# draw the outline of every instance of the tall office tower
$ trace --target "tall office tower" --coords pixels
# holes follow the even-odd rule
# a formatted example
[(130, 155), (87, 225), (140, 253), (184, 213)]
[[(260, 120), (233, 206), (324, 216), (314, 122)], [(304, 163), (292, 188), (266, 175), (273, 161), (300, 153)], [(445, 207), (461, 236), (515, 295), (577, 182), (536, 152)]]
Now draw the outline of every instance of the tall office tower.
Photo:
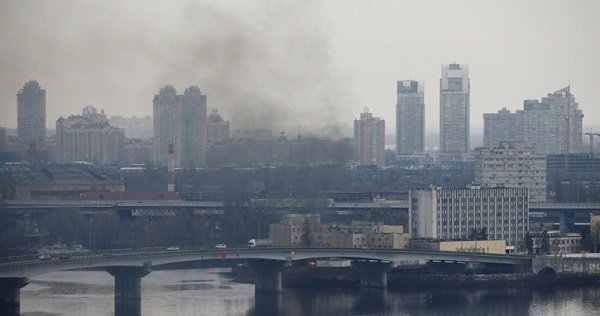
[(95, 107), (88, 105), (83, 110), (81, 115), (71, 115), (67, 119), (60, 117), (56, 123), (57, 158), (58, 162), (84, 161), (104, 164), (108, 164), (123, 161), (124, 157), (125, 134), (124, 130), (110, 126), (107, 118), (103, 111), (99, 112)]
[(424, 108), (424, 96), (423, 85), (416, 81), (408, 80), (397, 82), (396, 128), (396, 147), (397, 155), (410, 155), (424, 151), (424, 133), (425, 129)]
[(230, 126), (229, 121), (225, 121), (221, 116), (216, 109), (213, 109), (211, 114), (208, 116), (207, 125), (207, 142), (213, 144), (223, 142), (230, 138)]
[(178, 95), (175, 89), (171, 86), (164, 86), (154, 98), (153, 104), (154, 122), (154, 143), (153, 154), (155, 163), (166, 167), (169, 160), (169, 144), (174, 145), (174, 158), (176, 167), (191, 167), (205, 164), (206, 144), (206, 114), (207, 102), (206, 95), (202, 95), (198, 87), (192, 86), (186, 89), (183, 95)]
[(354, 130), (355, 152), (356, 158), (360, 165), (373, 165), (379, 167), (385, 166), (385, 121), (380, 118), (374, 118), (367, 107), (365, 108), (363, 113), (360, 114), (360, 120), (354, 120)]
[(489, 148), (487, 147), (477, 148), (475, 156), (475, 183), (484, 187), (498, 187), (529, 188), (529, 202), (546, 202), (547, 181), (546, 180), (546, 156), (536, 153), (533, 147), (528, 147), (522, 142), (501, 142), (498, 147)]
[(440, 148), (443, 153), (465, 153), (469, 151), (470, 125), (470, 84), (467, 65), (456, 64), (442, 65), (442, 77), (440, 81)]
[(548, 94), (540, 100), (525, 100), (523, 110), (519, 110), (513, 113), (504, 109), (496, 113), (484, 114), (484, 145), (491, 147), (498, 146), (500, 141), (523, 141), (534, 148), (538, 154), (554, 154), (577, 153), (582, 152), (582, 121), (583, 115), (574, 97), (570, 92), (570, 86)]
[(451, 240), (468, 240), (473, 231), (487, 230), (489, 240), (505, 240), (509, 252), (522, 252), (524, 248), (525, 235), (529, 228), (529, 211), (528, 188), (488, 188), (472, 187), (464, 189), (450, 189), (434, 188), (427, 190), (410, 190), (409, 195), (409, 231), (412, 238), (429, 238)]
[(37, 151), (45, 149), (46, 117), (46, 90), (42, 89), (37, 81), (32, 80), (24, 84), (23, 88), (18, 92), (17, 97), (18, 136), (18, 151), (23, 154), (28, 152), (33, 147)]

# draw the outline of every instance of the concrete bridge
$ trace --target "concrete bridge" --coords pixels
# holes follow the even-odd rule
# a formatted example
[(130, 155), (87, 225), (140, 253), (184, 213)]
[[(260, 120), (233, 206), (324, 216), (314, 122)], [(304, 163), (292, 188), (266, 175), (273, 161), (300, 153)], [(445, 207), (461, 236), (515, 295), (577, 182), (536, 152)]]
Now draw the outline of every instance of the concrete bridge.
[(576, 254), (556, 256), (537, 256), (532, 259), (532, 272), (540, 274), (571, 273), (584, 274), (595, 274), (600, 273), (600, 254), (596, 253), (590, 254)]
[(281, 291), (281, 274), (285, 266), (298, 261), (332, 258), (352, 259), (354, 268), (359, 269), (361, 286), (382, 288), (387, 286), (387, 272), (392, 266), (393, 262), (422, 260), (433, 261), (507, 264), (529, 269), (531, 257), (487, 254), (431, 251), (360, 249), (346, 248), (267, 248), (199, 249), (169, 250), (163, 249), (119, 250), (64, 255), (55, 259), (43, 260), (33, 257), (18, 257), (0, 262), (0, 315), (18, 315), (20, 307), (19, 298), (20, 289), (28, 284), (30, 278), (40, 274), (56, 271), (88, 268), (103, 269), (115, 277), (115, 315), (141, 315), (141, 279), (150, 272), (152, 268), (172, 263), (213, 260), (246, 260), (255, 273), (255, 292), (274, 292)]

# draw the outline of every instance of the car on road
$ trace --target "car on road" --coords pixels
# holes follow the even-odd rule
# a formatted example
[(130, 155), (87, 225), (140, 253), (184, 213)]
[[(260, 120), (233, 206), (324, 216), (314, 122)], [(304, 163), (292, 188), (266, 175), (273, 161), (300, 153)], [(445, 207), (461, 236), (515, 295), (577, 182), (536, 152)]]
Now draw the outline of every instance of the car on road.
[(176, 251), (180, 250), (180, 248), (176, 246), (172, 246), (165, 248), (169, 251)]
[(40, 260), (50, 260), (53, 258), (48, 254), (42, 254), (37, 258)]
[(218, 244), (214, 246), (214, 248), (219, 249), (223, 249), (227, 248), (227, 245), (225, 244)]

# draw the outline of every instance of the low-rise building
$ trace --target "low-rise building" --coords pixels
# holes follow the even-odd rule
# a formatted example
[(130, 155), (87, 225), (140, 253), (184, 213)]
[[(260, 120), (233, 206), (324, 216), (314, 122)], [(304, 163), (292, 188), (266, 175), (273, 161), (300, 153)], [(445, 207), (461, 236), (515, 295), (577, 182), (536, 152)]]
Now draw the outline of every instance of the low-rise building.
[(506, 242), (503, 240), (476, 240), (454, 241), (449, 241), (429, 239), (412, 239), (410, 242), (410, 249), (416, 249), (446, 251), (469, 252), (499, 254), (505, 254), (506, 250)]
[(366, 248), (389, 249), (404, 249), (408, 244), (408, 234), (403, 233), (403, 226), (399, 225), (386, 225), (380, 222), (362, 222), (354, 221), (350, 225), (329, 223), (325, 224), (320, 223), (320, 215), (316, 214), (303, 215), (297, 214), (292, 214), (284, 217), (280, 224), (270, 224), (270, 238), (274, 246), (307, 246), (322, 247), (345, 248)]
[(11, 193), (10, 198), (19, 199), (46, 199), (50, 200), (73, 199), (78, 199), (84, 192), (95, 191), (124, 191), (125, 187), (124, 183), (113, 179), (103, 174), (99, 171), (91, 164), (81, 162), (77, 163), (58, 165), (48, 165), (41, 167), (24, 165), (20, 168), (14, 168), (7, 171), (10, 183)]
[(550, 231), (535, 231), (529, 232), (530, 241), (533, 254), (540, 255), (557, 255), (579, 253), (581, 250), (581, 244), (582, 236), (577, 233), (572, 233), (562, 234), (557, 230), (552, 230)]

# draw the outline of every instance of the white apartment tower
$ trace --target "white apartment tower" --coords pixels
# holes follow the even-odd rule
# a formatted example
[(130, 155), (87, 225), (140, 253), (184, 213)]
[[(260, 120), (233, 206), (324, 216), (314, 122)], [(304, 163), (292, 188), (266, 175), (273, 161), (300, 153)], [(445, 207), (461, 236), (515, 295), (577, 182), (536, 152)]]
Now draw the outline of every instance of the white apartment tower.
[(514, 252), (521, 252), (524, 248), (525, 235), (528, 230), (529, 222), (529, 207), (528, 192), (527, 188), (488, 188), (473, 187), (464, 189), (451, 189), (433, 188), (426, 190), (410, 190), (409, 195), (409, 231), (412, 238), (430, 238), (442, 240), (467, 240), (471, 231), (486, 228), (489, 240), (505, 240), (509, 251)]
[(442, 65), (442, 77), (440, 81), (440, 148), (443, 153), (465, 153), (469, 151), (470, 134), (470, 84), (467, 65), (456, 64)]
[(409, 80), (397, 81), (396, 129), (396, 150), (398, 155), (412, 155), (416, 153), (420, 153), (424, 151), (425, 126), (424, 109), (425, 109), (423, 84), (416, 81)]
[(537, 154), (533, 148), (527, 146), (522, 142), (501, 142), (500, 146), (492, 148), (483, 147), (476, 149), (475, 160), (475, 183), (484, 187), (529, 188), (529, 202), (546, 202), (546, 193), (547, 187), (546, 174), (546, 159), (545, 155)]
[(174, 87), (167, 85), (160, 90), (159, 94), (155, 95), (153, 103), (154, 135), (154, 146), (153, 150), (154, 162), (161, 166), (167, 166), (169, 159), (169, 145), (174, 145), (175, 167), (189, 167), (200, 166), (204, 164), (206, 151), (207, 111), (207, 99), (196, 86), (191, 86), (185, 90), (184, 95), (178, 95)]
[(46, 90), (41, 88), (37, 81), (32, 80), (24, 84), (23, 88), (18, 91), (17, 98), (18, 139), (18, 149), (20, 153), (27, 153), (32, 147), (36, 150), (41, 150), (45, 149), (46, 121)]

